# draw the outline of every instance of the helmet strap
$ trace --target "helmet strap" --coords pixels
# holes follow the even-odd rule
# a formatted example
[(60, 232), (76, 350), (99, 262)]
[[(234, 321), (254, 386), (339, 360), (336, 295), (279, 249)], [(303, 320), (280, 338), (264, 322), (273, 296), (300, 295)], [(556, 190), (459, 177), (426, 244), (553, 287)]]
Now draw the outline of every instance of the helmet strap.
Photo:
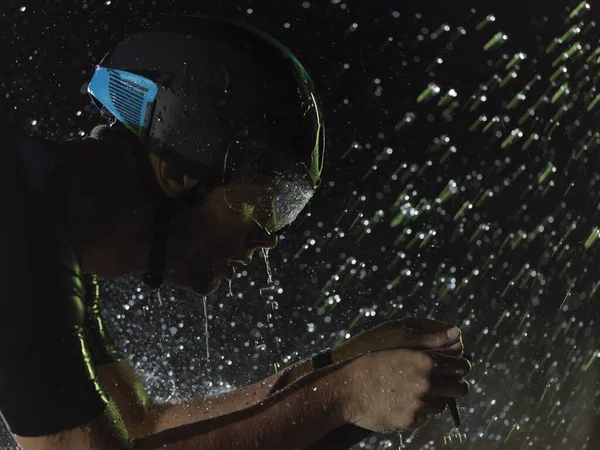
[(154, 172), (149, 153), (139, 144), (134, 146), (134, 154), (138, 173), (144, 193), (151, 202), (153, 209), (153, 232), (147, 266), (147, 271), (143, 277), (144, 284), (156, 289), (161, 287), (164, 280), (164, 274), (166, 267), (168, 240), (168, 235), (172, 219), (184, 208), (176, 200), (169, 198), (160, 186)]
[(164, 274), (166, 267), (169, 228), (173, 217), (175, 215), (173, 209), (166, 203), (154, 204), (153, 235), (147, 265), (147, 272), (143, 275), (143, 280), (146, 285), (158, 289), (161, 287), (164, 280)]

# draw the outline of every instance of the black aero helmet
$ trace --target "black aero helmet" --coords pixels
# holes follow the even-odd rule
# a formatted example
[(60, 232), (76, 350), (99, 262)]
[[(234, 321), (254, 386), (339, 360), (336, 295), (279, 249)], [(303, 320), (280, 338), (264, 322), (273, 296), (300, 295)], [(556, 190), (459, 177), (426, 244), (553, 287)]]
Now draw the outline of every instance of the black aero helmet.
[[(223, 185), (226, 199), (233, 208), (247, 213), (269, 231), (277, 231), (293, 221), (314, 193), (322, 170), (324, 147), (324, 127), (321, 106), (312, 81), (304, 68), (290, 51), (275, 39), (263, 32), (242, 22), (201, 16), (184, 16), (174, 18), (125, 39), (99, 64), (87, 90), (111, 115), (137, 135), (145, 148), (200, 183), (193, 190), (198, 198), (217, 186)], [(235, 188), (248, 182), (258, 187), (250, 197), (238, 194), (244, 189)]]

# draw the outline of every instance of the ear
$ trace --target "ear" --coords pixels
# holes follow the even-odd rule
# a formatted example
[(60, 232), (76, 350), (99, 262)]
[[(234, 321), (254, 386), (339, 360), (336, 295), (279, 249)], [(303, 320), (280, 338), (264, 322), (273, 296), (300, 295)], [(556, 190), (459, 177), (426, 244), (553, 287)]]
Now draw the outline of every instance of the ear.
[(151, 161), (159, 184), (168, 197), (173, 198), (177, 197), (197, 184), (198, 181), (182, 173), (174, 168), (154, 154), (150, 154)]

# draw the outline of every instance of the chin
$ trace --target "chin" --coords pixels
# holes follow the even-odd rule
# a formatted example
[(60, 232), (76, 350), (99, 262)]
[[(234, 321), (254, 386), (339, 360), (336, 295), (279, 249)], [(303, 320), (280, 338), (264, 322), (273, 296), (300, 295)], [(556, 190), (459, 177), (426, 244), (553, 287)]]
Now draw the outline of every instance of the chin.
[(217, 291), (220, 286), (221, 280), (217, 278), (217, 279), (214, 280), (213, 285), (208, 289), (210, 290), (203, 295), (209, 295)]
[(204, 282), (200, 282), (190, 283), (189, 288), (191, 290), (197, 294), (202, 295), (209, 295), (215, 292), (219, 288), (220, 284), (220, 278), (215, 278), (211, 280)]
[(194, 271), (194, 273), (186, 273), (182, 271), (178, 272), (172, 271), (165, 276), (166, 280), (182, 289), (192, 292), (199, 295), (209, 295), (215, 292), (220, 287), (220, 278), (212, 271)]

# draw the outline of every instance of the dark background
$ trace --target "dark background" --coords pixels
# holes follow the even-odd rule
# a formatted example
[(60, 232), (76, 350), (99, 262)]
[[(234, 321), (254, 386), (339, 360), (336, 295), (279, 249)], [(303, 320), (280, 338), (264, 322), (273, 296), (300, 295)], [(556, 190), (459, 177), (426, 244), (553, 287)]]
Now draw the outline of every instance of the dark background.
[[(89, 132), (101, 119), (83, 90), (96, 65), (109, 48), (128, 34), (176, 13), (207, 13), (242, 18), (276, 36), (294, 51), (314, 78), (325, 104), (328, 144), (323, 185), (306, 212), (269, 255), (276, 288), (261, 295), (259, 289), (266, 286), (266, 271), (259, 260), (233, 283), (231, 296), (226, 286), (207, 299), (209, 343), (207, 356), (203, 300), (169, 287), (163, 290), (163, 304), (135, 278), (104, 284), (107, 320), (153, 393), (162, 399), (179, 400), (258, 380), (310, 353), (393, 317), (427, 315), (462, 326), (466, 348), (475, 355), (471, 395), (462, 403), (464, 424), (460, 434), (454, 433), (447, 413), (415, 434), (405, 433), (404, 440), (408, 449), (582, 449), (599, 425), (598, 321), (599, 299), (598, 242), (589, 242), (599, 226), (598, 107), (587, 110), (598, 93), (598, 11), (593, 7), (569, 17), (580, 2), (505, 1), (411, 2), (350, 0), (198, 2), (120, 1), (2, 2), (0, 88), (2, 118), (28, 133), (61, 141)], [(395, 436), (369, 439), (361, 448), (390, 448)], [(438, 95), (419, 103), (418, 98), (431, 82), (441, 89)], [(502, 45), (486, 50), (484, 46), (499, 31), (508, 37)], [(437, 104), (452, 88), (458, 94), (446, 104)], [(521, 51), (527, 57), (507, 69), (509, 62)], [(12, 449), (12, 439), (0, 435), (0, 445)], [(525, 96), (517, 105), (510, 102), (520, 91)], [(566, 33), (579, 24), (579, 33)], [(495, 20), (481, 23), (490, 14)]]

